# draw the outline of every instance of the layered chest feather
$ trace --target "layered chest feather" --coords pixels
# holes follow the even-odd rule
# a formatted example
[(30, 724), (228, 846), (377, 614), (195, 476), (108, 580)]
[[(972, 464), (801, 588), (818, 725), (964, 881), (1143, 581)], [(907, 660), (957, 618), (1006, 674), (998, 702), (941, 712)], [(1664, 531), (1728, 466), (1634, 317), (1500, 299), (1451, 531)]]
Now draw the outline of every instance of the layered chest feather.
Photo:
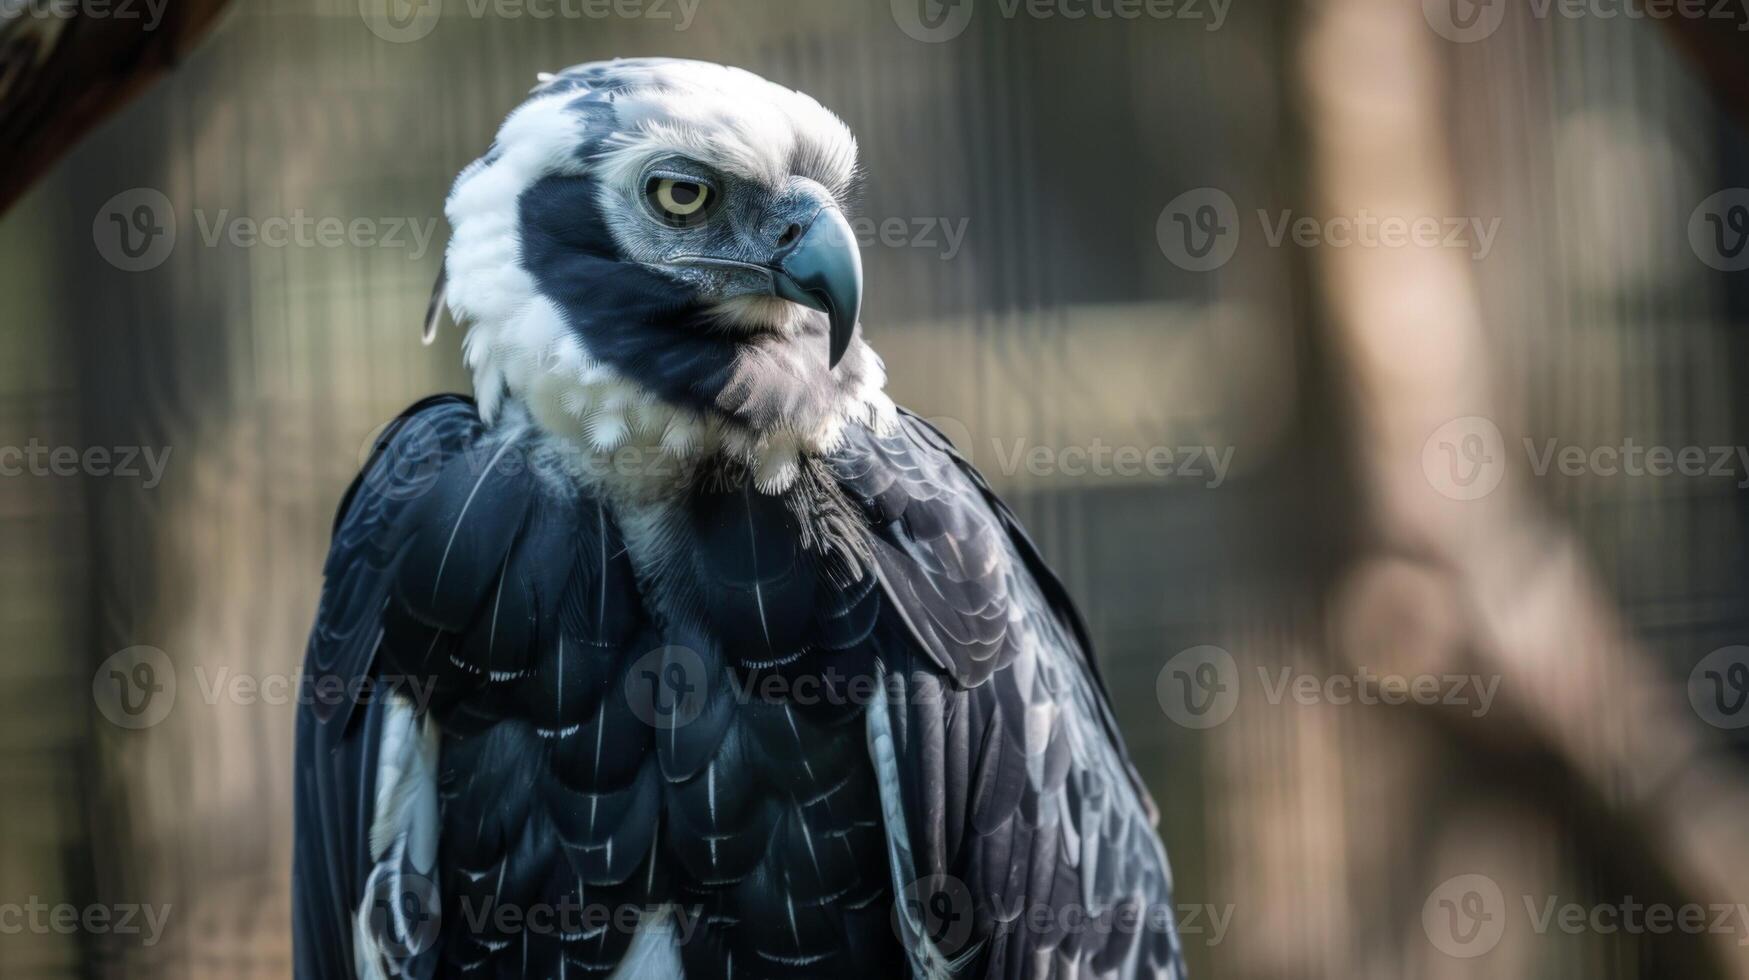
[[(706, 479), (659, 505), (599, 503), (553, 493), (539, 480), (490, 468), (476, 478), (433, 490), (430, 519), (409, 539), (384, 641), (394, 667), (435, 679), (430, 705), (442, 731), (443, 853), (454, 876), (447, 891), (469, 908), (570, 901), (659, 906), (696, 898), (713, 924), (763, 948), (801, 951), (805, 937), (839, 934), (837, 903), (867, 907), (887, 890), (878, 798), (868, 760), (861, 715), (872, 689), (880, 592), (859, 548), (859, 527), (831, 487), (805, 479), (787, 496), (761, 495), (744, 480)], [(750, 937), (734, 909), (792, 907), (798, 916), (783, 935)]]

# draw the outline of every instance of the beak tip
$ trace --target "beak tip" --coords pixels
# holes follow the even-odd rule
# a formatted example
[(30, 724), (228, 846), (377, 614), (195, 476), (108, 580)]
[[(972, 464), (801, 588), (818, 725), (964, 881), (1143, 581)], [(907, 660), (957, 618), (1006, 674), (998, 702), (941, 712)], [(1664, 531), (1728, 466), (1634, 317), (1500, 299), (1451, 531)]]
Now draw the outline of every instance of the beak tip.
[(853, 229), (835, 205), (821, 209), (802, 234), (776, 261), (773, 288), (776, 295), (826, 313), (829, 321), (829, 368), (835, 368), (848, 351), (854, 338), (862, 305), (863, 269)]

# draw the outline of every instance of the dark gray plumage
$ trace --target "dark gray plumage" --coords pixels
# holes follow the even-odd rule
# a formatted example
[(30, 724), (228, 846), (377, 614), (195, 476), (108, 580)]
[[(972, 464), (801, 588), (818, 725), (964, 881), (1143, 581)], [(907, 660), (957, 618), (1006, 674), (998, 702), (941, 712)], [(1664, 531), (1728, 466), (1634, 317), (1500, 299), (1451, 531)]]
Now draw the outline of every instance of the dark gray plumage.
[[(299, 977), (378, 976), (1157, 977), (1181, 976), (1168, 873), (1145, 795), (1124, 757), (1079, 617), (1011, 513), (941, 436), (879, 395), (880, 361), (835, 318), (859, 299), (839, 258), (786, 259), (813, 217), (835, 208), (848, 168), (831, 132), (802, 133), (824, 109), (746, 74), (694, 63), (648, 60), (573, 68), (537, 89), (538, 111), (513, 116), (490, 155), (457, 181), (448, 291), (460, 320), (493, 327), (471, 351), (483, 403), (445, 396), (417, 404), (389, 428), (341, 506), (305, 672), (311, 687), (376, 680), (363, 703), (310, 703), (299, 716), (296, 962)], [(708, 181), (726, 200), (719, 227), (626, 230), (615, 181), (648, 187), (650, 166)], [(722, 133), (674, 136), (640, 156), (623, 115), (696, 126), (743, 111)], [(576, 172), (517, 166), (553, 127), (574, 127)], [(642, 426), (671, 467), (598, 471), (601, 453), (637, 443)], [(783, 306), (782, 274), (823, 296), (811, 309)], [(505, 208), (510, 200), (513, 258), (497, 259)], [(512, 355), (533, 346), (551, 352), (539, 373)], [(714, 267), (670, 260), (675, 248), (724, 259)], [(514, 288), (528, 293), (496, 321), (492, 304)], [(725, 132), (764, 135), (738, 150)], [(767, 272), (745, 271), (763, 247)]]

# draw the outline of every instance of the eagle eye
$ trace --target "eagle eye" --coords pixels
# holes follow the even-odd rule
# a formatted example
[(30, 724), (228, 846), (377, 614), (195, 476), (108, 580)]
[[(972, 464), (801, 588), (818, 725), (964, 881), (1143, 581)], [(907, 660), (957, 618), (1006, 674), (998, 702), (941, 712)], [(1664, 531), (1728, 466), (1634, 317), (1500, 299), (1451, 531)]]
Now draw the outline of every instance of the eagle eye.
[(713, 196), (712, 188), (703, 182), (674, 177), (652, 176), (646, 185), (646, 196), (657, 214), (672, 226), (682, 227), (696, 224), (707, 212)]

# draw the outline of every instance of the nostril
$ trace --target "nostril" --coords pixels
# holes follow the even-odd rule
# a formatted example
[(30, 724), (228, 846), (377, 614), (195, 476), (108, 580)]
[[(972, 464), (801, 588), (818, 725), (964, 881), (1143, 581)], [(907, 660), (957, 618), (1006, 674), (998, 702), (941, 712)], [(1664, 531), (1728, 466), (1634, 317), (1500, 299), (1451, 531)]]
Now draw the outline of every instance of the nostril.
[(776, 244), (780, 247), (784, 247), (789, 245), (798, 239), (802, 233), (802, 229), (800, 225), (796, 223), (791, 223), (785, 230), (779, 238)]

